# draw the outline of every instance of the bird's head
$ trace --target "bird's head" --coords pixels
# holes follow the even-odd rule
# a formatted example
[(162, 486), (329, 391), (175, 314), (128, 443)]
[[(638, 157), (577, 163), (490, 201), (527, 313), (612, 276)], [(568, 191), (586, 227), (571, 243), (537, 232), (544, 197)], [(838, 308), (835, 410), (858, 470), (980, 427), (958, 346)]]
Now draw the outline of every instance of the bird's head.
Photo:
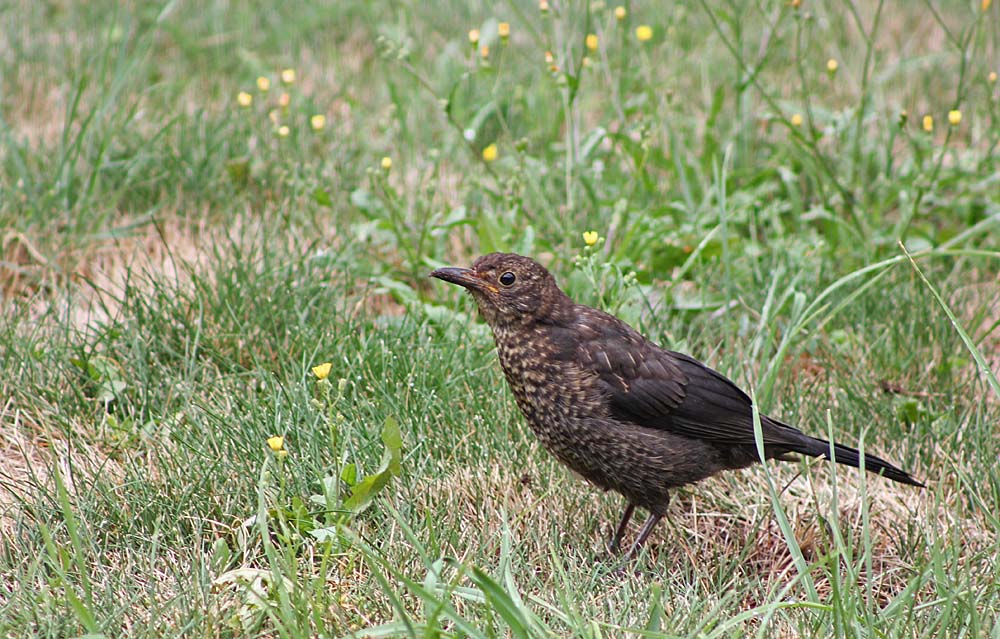
[(540, 320), (550, 316), (569, 300), (558, 287), (553, 276), (541, 265), (528, 257), (507, 253), (490, 253), (477, 259), (471, 268), (446, 267), (435, 270), (430, 276), (464, 287), (473, 295), (484, 318), (491, 327), (506, 324), (522, 323)]

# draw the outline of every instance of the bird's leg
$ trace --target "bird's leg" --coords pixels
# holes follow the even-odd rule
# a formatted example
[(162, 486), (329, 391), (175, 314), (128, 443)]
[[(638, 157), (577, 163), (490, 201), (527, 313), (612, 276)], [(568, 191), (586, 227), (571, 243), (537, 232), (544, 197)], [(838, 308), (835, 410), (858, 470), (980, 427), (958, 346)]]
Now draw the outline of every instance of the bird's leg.
[(633, 503), (628, 503), (620, 522), (608, 546), (610, 552), (617, 553), (620, 548), (621, 541), (633, 514), (635, 507)]
[[(631, 558), (637, 555), (655, 527), (664, 516), (664, 514), (660, 514), (656, 512), (651, 511), (649, 517), (643, 525), (636, 540), (630, 550), (628, 556)], [(670, 497), (670, 492), (665, 493), (661, 510), (665, 513)]]
[(629, 551), (628, 556), (630, 558), (637, 556), (645, 542), (664, 515), (650, 512), (650, 515), (642, 527), (637, 538)]

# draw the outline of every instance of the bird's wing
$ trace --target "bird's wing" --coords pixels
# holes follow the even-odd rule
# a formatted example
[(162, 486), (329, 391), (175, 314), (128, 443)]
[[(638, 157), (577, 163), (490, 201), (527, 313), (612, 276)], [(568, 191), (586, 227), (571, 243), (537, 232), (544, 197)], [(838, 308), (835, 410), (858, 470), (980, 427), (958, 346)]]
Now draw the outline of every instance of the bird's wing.
[[(737, 445), (753, 445), (754, 435), (751, 399), (729, 379), (686, 355), (661, 349), (622, 323), (582, 340), (578, 347), (578, 359), (597, 375), (608, 397), (612, 415), (647, 428), (665, 430), (681, 435), (722, 444)], [(799, 431), (761, 416), (762, 433), (765, 445), (782, 446), (796, 443), (802, 436)]]

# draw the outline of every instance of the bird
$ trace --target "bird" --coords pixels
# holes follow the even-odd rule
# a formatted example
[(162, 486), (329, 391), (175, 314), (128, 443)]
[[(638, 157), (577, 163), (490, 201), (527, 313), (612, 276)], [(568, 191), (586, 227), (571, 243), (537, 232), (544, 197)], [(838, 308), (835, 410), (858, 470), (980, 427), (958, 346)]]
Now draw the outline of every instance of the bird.
[[(560, 289), (553, 275), (535, 259), (511, 253), (490, 253), (475, 260), (471, 268), (449, 267), (435, 269), (429, 276), (467, 289), (493, 334), (499, 361), (518, 406), (543, 447), (566, 466), (601, 489), (614, 491), (625, 497), (626, 507), (607, 547), (618, 553), (636, 507), (649, 513), (627, 555), (636, 555), (667, 512), (671, 491), (727, 470), (741, 469), (761, 461), (756, 442), (752, 399), (727, 377), (686, 354), (661, 348), (616, 316), (575, 302)], [(861, 466), (861, 453), (852, 447), (816, 438), (774, 418), (758, 414), (765, 459), (796, 461), (799, 455), (824, 458), (852, 467)], [(874, 455), (864, 454), (864, 469), (905, 485), (924, 487), (911, 474)]]

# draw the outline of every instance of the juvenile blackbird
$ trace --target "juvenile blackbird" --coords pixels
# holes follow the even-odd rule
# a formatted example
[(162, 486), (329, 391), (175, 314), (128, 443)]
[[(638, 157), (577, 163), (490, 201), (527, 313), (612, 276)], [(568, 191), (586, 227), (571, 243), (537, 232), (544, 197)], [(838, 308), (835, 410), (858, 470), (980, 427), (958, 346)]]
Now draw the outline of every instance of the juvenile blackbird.
[[(754, 434), (751, 399), (729, 379), (687, 355), (662, 349), (613, 315), (573, 302), (558, 286), (552, 275), (533, 259), (514, 254), (494, 253), (478, 258), (471, 268), (439, 268), (429, 275), (467, 288), (493, 332), (500, 362), (521, 411), (544, 447), (562, 462), (597, 486), (619, 492), (628, 504), (609, 546), (616, 551), (636, 506), (650, 512), (630, 552), (637, 551), (666, 512), (671, 490), (726, 470), (746, 467), (759, 461)], [(765, 457), (791, 461), (794, 453), (831, 459), (831, 444), (762, 414), (760, 418)], [(877, 456), (865, 454), (865, 469), (907, 485), (924, 486), (909, 474)], [(835, 443), (832, 454), (837, 463), (859, 468), (859, 450)]]

